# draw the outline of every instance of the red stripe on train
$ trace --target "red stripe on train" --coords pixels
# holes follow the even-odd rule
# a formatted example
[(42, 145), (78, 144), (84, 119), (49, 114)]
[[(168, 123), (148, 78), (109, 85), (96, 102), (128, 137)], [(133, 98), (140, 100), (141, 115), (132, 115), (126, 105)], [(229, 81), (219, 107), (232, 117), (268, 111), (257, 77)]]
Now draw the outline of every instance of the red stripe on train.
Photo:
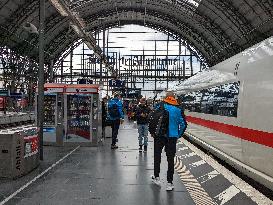
[(187, 116), (187, 121), (196, 124), (215, 130), (238, 138), (253, 142), (273, 148), (273, 133), (270, 133), (262, 131), (255, 130), (247, 128), (237, 127), (239, 126), (230, 125), (213, 121), (203, 119), (190, 116)]

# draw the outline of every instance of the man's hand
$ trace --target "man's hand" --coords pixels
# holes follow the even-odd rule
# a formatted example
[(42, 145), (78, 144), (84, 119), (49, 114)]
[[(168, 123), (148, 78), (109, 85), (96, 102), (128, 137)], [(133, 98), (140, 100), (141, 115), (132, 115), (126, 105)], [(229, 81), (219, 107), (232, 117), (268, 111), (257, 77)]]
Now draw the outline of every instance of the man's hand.
[(123, 124), (124, 123), (124, 119), (121, 119), (120, 122), (120, 124)]

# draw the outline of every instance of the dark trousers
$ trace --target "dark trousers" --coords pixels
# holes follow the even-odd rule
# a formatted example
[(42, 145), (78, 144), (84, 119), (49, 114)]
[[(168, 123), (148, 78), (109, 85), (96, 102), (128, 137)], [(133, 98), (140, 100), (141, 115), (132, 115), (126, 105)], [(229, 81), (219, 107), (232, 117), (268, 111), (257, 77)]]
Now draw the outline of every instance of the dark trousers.
[(165, 150), (167, 158), (168, 165), (167, 176), (167, 182), (171, 183), (173, 182), (174, 166), (174, 159), (176, 151), (176, 146), (177, 138), (157, 137), (154, 140), (154, 175), (155, 177), (159, 177), (160, 170), (161, 156), (162, 150), (165, 145)]
[(118, 120), (113, 120), (112, 123), (111, 127), (112, 129), (112, 145), (116, 145), (116, 142), (119, 128), (120, 124), (120, 119), (116, 119)]

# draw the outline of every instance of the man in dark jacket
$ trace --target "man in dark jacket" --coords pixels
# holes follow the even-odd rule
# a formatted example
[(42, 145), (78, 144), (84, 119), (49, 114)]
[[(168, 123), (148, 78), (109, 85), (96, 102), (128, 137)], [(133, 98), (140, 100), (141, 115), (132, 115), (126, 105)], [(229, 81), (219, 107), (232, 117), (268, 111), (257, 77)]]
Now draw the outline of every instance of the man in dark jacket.
[[(139, 105), (136, 108), (136, 113), (135, 111), (138, 128), (139, 138), (138, 136), (139, 144), (139, 152), (142, 152), (142, 146), (144, 145), (144, 152), (147, 152), (148, 138), (148, 116), (150, 112), (150, 108), (146, 105), (146, 99), (141, 97)], [(144, 143), (143, 142), (144, 139)]]
[(111, 149), (116, 149), (119, 147), (116, 145), (118, 132), (119, 128), (121, 122), (122, 124), (124, 120), (124, 116), (122, 108), (123, 108), (122, 102), (119, 98), (119, 94), (114, 94), (114, 98), (111, 99), (108, 103), (108, 118), (113, 122), (111, 123), (112, 129), (112, 140)]
[(161, 153), (164, 146), (165, 146), (165, 150), (167, 158), (168, 163), (167, 180), (167, 185), (166, 190), (171, 192), (174, 188), (173, 182), (174, 166), (174, 159), (176, 152), (176, 147), (177, 139), (182, 136), (187, 126), (184, 116), (183, 110), (178, 107), (178, 103), (175, 97), (173, 92), (167, 92), (166, 97), (163, 103), (164, 109), (168, 111), (169, 115), (168, 132), (163, 136), (154, 136), (154, 174), (152, 177), (153, 182), (160, 186), (160, 178), (159, 178), (161, 158)]

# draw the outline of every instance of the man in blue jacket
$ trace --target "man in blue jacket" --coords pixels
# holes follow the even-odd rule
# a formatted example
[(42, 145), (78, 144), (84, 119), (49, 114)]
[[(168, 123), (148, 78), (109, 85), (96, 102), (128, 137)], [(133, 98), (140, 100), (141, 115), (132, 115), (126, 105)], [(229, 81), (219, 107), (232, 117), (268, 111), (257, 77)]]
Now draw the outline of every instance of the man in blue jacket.
[(154, 174), (152, 177), (153, 182), (160, 186), (160, 178), (159, 178), (161, 158), (161, 153), (164, 146), (165, 146), (165, 150), (167, 158), (168, 163), (167, 180), (167, 185), (166, 190), (171, 192), (174, 188), (173, 182), (174, 166), (174, 159), (176, 152), (176, 147), (177, 139), (182, 136), (187, 126), (184, 116), (183, 110), (178, 107), (178, 103), (175, 97), (173, 92), (168, 92), (164, 101), (164, 108), (169, 112), (169, 116), (168, 134), (161, 136), (154, 136)]
[(108, 119), (112, 121), (111, 125), (112, 129), (112, 140), (111, 149), (116, 149), (119, 147), (116, 145), (118, 132), (119, 128), (121, 122), (122, 124), (124, 120), (124, 115), (122, 110), (123, 106), (121, 100), (119, 100), (119, 94), (115, 93), (113, 98), (108, 102)]

